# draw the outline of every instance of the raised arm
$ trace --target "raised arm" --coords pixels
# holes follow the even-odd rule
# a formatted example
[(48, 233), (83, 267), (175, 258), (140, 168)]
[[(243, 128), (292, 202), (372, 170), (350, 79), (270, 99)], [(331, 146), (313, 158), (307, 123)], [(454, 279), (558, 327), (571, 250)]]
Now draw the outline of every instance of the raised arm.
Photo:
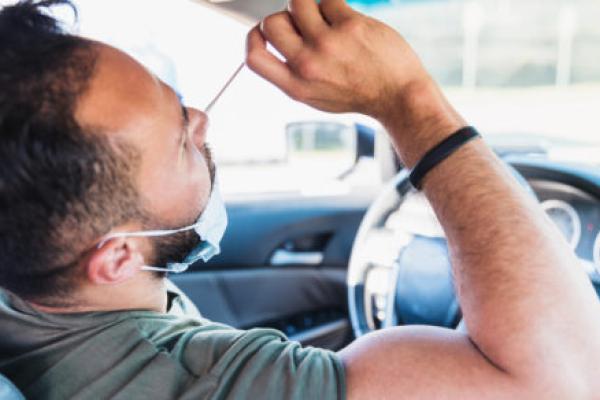
[[(469, 334), (434, 328), (406, 327), (381, 331), (361, 338), (340, 353), (346, 365), (349, 399), (447, 398), (466, 399), (552, 399), (592, 399), (600, 388), (600, 306), (593, 289), (574, 255), (534, 201), (528, 197), (482, 140), (475, 140), (466, 145), (431, 171), (424, 180), (423, 189), (444, 227), (449, 243), (458, 294)], [(337, 112), (360, 112), (377, 118), (387, 129), (398, 153), (407, 166), (411, 167), (431, 148), (466, 124), (446, 100), (405, 41), (392, 29), (354, 11), (342, 0), (324, 0), (318, 5), (312, 0), (291, 0), (289, 12), (277, 13), (249, 33), (247, 63), (256, 72), (276, 85), (291, 97), (323, 110)], [(283, 62), (266, 50), (268, 41), (286, 58)]]

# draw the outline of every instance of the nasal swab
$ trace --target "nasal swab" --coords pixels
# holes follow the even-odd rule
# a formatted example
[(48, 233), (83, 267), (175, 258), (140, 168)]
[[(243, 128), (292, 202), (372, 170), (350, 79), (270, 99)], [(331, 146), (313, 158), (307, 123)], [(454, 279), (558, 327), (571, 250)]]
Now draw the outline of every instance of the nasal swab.
[[(203, 113), (208, 114), (215, 104), (239, 74), (242, 70), (245, 65), (245, 62), (242, 62), (237, 68), (231, 76), (209, 104), (205, 108)], [(185, 148), (184, 143), (187, 138), (187, 134), (182, 136), (179, 154), (179, 163), (183, 159), (183, 155)]]
[(206, 107), (204, 111), (207, 115), (208, 114), (215, 104), (242, 70), (245, 65), (245, 62), (242, 62), (239, 66), (227, 81), (225, 84), (213, 99)]

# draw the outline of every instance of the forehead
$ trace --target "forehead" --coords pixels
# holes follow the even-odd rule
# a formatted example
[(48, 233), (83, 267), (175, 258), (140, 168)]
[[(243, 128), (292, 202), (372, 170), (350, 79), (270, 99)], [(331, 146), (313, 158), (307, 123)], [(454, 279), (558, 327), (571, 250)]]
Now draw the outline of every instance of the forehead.
[(172, 92), (143, 66), (127, 54), (108, 45), (97, 43), (95, 47), (97, 51), (97, 55), (94, 72), (89, 82), (87, 89), (77, 102), (76, 113), (77, 120), (84, 125), (88, 125), (100, 127), (106, 132), (114, 134), (131, 134), (149, 124), (153, 124), (153, 117), (157, 116), (156, 111), (161, 109), (173, 94)]

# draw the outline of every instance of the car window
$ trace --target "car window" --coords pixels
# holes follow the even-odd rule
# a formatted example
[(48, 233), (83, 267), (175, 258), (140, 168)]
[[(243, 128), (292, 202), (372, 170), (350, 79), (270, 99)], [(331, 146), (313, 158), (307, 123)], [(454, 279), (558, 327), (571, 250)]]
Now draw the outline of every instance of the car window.
[[(245, 67), (210, 113), (209, 140), (219, 166), (224, 193), (280, 193), (299, 192), (306, 195), (348, 192), (366, 186), (378, 185), (378, 172), (374, 160), (364, 159), (355, 167), (354, 123), (360, 122), (376, 129), (377, 123), (360, 115), (334, 115), (320, 112), (289, 99), (277, 89), (257, 76)], [(200, 109), (206, 106), (244, 60), (245, 37), (251, 26), (188, 0), (102, 0), (78, 0), (74, 2), (79, 9), (79, 33), (106, 42), (130, 53), (181, 94), (185, 103)], [(303, 133), (298, 131), (298, 123), (307, 123), (302, 126)], [(314, 136), (318, 140), (311, 145), (309, 138)], [(339, 136), (336, 141), (331, 141), (331, 134)]]
[[(509, 145), (560, 139), (560, 155), (582, 161), (597, 162), (597, 147), (568, 152), (568, 141), (600, 144), (597, 112), (600, 108), (600, 14), (600, 2), (591, 0), (564, 1), (550, 0), (499, 0), (477, 1), (417, 0), (349, 0), (355, 8), (389, 24), (403, 34), (417, 51), (427, 68), (442, 86), (452, 102), (469, 122), (490, 138), (502, 137)], [(381, 132), (377, 122), (357, 115), (335, 115), (322, 113), (293, 101), (245, 68), (211, 112), (209, 138), (220, 166), (225, 193), (256, 193), (269, 194), (299, 192), (307, 195), (345, 192), (380, 186), (382, 178), (376, 160), (363, 158), (355, 165), (355, 142), (351, 141), (357, 121)], [(133, 55), (181, 93), (186, 103), (201, 109), (205, 107), (243, 60), (245, 39), (249, 26), (195, 2), (184, 0), (77, 0), (80, 32), (123, 49)]]
[(600, 106), (600, 2), (593, 0), (560, 1), (556, 0), (491, 0), (485, 1), (381, 0), (350, 0), (355, 7), (389, 24), (402, 33), (415, 48), (430, 72), (442, 85), (455, 106), (474, 124), (487, 134), (510, 135), (517, 141), (519, 136), (528, 135), (600, 143), (598, 112)]

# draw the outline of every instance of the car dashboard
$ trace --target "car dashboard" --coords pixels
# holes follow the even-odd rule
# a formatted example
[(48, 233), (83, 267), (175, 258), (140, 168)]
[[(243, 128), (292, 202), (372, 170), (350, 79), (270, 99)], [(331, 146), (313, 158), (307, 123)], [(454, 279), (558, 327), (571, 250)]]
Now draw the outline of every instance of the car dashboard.
[[(439, 262), (435, 260), (447, 259), (448, 254), (436, 254), (433, 245), (425, 248), (430, 252), (416, 255), (408, 245), (418, 238), (440, 239), (445, 237), (443, 229), (427, 199), (421, 192), (411, 190), (396, 199), (399, 203), (368, 236), (372, 240), (368, 243), (370, 264), (366, 271), (364, 285), (365, 306), (367, 323), (371, 329), (382, 327), (389, 311), (390, 291), (390, 281), (396, 281), (402, 277), (403, 283), (402, 321), (453, 328), (461, 318), (446, 318), (454, 315), (452, 309), (455, 305), (446, 300), (454, 298), (452, 275), (444, 269), (449, 261)], [(540, 205), (578, 256), (580, 263), (575, 266), (583, 269), (590, 279), (600, 298), (600, 169), (589, 165), (557, 161), (534, 154), (521, 154), (501, 157), (527, 181)], [(402, 272), (395, 269), (395, 260), (410, 252), (412, 261), (403, 266)], [(432, 293), (442, 294), (439, 302), (433, 301)], [(445, 319), (436, 319), (431, 316), (442, 315)]]
[(556, 161), (534, 157), (509, 157), (505, 160), (518, 170), (530, 184), (544, 210), (556, 225), (581, 260), (586, 261), (596, 269), (594, 276), (600, 276), (600, 168), (584, 164)]

